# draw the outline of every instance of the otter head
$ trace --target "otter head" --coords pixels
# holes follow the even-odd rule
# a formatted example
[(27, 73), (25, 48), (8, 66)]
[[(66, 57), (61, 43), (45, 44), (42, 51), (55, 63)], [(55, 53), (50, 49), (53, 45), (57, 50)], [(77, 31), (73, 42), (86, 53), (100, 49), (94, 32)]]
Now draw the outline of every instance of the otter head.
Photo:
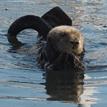
[(81, 55), (83, 53), (84, 49), (84, 42), (82, 34), (75, 28), (71, 26), (59, 26), (54, 28), (48, 33), (47, 38), (47, 40), (49, 44), (51, 44), (52, 47), (57, 51), (66, 53), (70, 54), (74, 53), (76, 55)]

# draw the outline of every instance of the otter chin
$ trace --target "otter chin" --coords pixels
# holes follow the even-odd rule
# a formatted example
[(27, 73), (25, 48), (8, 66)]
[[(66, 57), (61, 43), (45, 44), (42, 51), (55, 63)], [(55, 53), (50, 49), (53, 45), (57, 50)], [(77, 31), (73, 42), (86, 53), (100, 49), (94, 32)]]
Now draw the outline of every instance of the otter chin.
[(78, 68), (83, 70), (84, 69), (84, 65), (82, 64), (81, 59), (83, 58), (84, 48), (84, 39), (80, 31), (73, 27), (71, 26), (64, 25), (56, 27), (55, 27), (51, 30), (49, 32), (47, 36), (47, 41), (46, 43), (42, 48), (39, 54), (40, 54), (40, 59), (39, 57), (40, 61), (39, 59), (40, 64), (46, 67), (49, 66), (48, 68), (49, 68), (51, 64), (52, 70), (53, 68), (58, 69), (68, 69), (68, 68), (72, 69), (76, 68), (76, 69)]
[(53, 46), (56, 51), (62, 52), (70, 54), (81, 55), (83, 53), (84, 49), (84, 39), (80, 31), (75, 28), (71, 26), (66, 26), (62, 25), (64, 26), (59, 26), (54, 28), (48, 33), (47, 38), (47, 42), (51, 44), (51, 46)]

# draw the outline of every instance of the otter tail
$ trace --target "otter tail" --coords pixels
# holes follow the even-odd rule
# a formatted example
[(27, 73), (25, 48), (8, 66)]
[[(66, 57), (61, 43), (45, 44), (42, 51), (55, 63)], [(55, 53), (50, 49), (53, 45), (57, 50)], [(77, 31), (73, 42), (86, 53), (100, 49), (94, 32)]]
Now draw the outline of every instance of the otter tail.
[(12, 46), (16, 46), (15, 47), (23, 45), (24, 44), (20, 42), (17, 38), (17, 34), (21, 31), (25, 29), (30, 28), (36, 30), (39, 34), (43, 36), (44, 39), (46, 39), (46, 35), (47, 35), (51, 28), (51, 26), (43, 19), (37, 16), (32, 15), (29, 15), (21, 17), (11, 24), (11, 26), (9, 27), (7, 36), (8, 40), (12, 45)]

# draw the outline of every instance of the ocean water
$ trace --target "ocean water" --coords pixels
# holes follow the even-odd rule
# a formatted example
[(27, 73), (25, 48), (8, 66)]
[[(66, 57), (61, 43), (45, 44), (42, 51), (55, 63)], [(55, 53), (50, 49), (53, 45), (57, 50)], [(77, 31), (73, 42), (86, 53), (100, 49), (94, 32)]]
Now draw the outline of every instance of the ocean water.
[[(4, 0), (0, 0), (0, 107), (58, 107), (102, 107), (106, 107), (107, 103), (106, 101), (107, 97), (107, 39), (107, 1), (105, 0)], [(66, 78), (60, 80), (61, 74), (52, 75), (52, 78), (50, 74), (46, 79), (45, 71), (41, 69), (37, 66), (36, 59), (36, 49), (29, 51), (34, 46), (37, 41), (37, 32), (33, 30), (25, 30), (20, 33), (19, 37), (22, 41), (26, 43), (26, 45), (17, 50), (13, 51), (12, 46), (8, 43), (6, 35), (8, 29), (12, 22), (16, 19), (20, 17), (28, 14), (32, 14), (40, 16), (42, 15), (54, 6), (59, 6), (70, 16), (73, 21), (73, 26), (77, 27), (83, 34), (85, 41), (85, 51), (84, 62), (86, 67), (85, 74), (84, 73), (85, 78), (75, 79), (75, 84), (72, 84), (72, 79)], [(55, 85), (56, 81), (52, 80), (56, 80), (59, 82)], [(81, 81), (81, 84), (77, 84)], [(59, 83), (62, 82), (62, 84)]]

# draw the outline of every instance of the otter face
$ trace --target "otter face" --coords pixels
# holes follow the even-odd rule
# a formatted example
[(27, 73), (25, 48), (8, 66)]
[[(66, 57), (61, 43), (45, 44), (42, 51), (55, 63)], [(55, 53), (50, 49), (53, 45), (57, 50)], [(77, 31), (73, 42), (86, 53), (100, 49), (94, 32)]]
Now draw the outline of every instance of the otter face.
[(82, 34), (76, 29), (70, 26), (60, 26), (53, 28), (49, 33), (47, 37), (49, 43), (50, 41), (51, 43), (51, 44), (54, 48), (55, 49), (58, 51), (63, 52), (69, 53), (69, 54), (73, 53), (77, 55), (80, 55), (83, 51), (84, 45), (83, 47), (84, 43), (82, 42), (84, 42)]

